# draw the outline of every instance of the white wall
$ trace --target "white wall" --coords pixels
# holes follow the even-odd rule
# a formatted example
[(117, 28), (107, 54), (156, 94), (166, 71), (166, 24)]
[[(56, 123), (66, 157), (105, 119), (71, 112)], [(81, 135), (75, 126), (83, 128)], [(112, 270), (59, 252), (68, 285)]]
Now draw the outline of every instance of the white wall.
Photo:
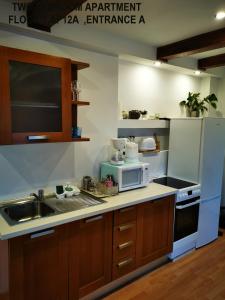
[[(196, 92), (200, 91), (201, 78), (185, 75), (171, 71), (155, 67), (151, 67), (120, 60), (119, 63), (119, 87), (118, 96), (121, 107), (123, 110), (142, 109), (146, 109), (152, 116), (156, 113), (160, 113), (160, 116), (173, 117), (180, 116), (182, 113), (179, 106), (179, 102), (187, 98), (188, 92)], [(183, 112), (184, 116), (185, 112)]]
[(205, 97), (209, 95), (210, 93), (210, 86), (211, 78), (209, 77), (205, 77), (207, 78), (202, 78), (201, 82), (200, 91), (202, 97)]
[(0, 199), (4, 199), (18, 195), (26, 194), (40, 187), (47, 187), (70, 180), (77, 181), (85, 174), (98, 175), (98, 165), (99, 161), (106, 159), (107, 151), (107, 146), (111, 137), (117, 136), (117, 108), (118, 60), (116, 57), (99, 54), (69, 47), (19, 35), (8, 32), (0, 31), (0, 44), (12, 47), (20, 48), (65, 57), (70, 57), (75, 60), (89, 62), (90, 68), (80, 71), (78, 76), (83, 87), (81, 97), (85, 100), (90, 100), (91, 104), (90, 107), (79, 107), (79, 125), (83, 127), (83, 134), (91, 138), (91, 142), (79, 143), (60, 143), (40, 145), (0, 146)]

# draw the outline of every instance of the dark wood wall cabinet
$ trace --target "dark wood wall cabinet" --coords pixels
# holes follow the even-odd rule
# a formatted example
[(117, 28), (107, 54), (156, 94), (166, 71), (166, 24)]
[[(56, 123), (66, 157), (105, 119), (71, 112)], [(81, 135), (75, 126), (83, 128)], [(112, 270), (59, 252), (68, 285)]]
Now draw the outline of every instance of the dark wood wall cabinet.
[(0, 141), (0, 145), (5, 145), (44, 142), (59, 142), (88, 141), (88, 138), (72, 138), (72, 127), (77, 127), (77, 107), (80, 105), (89, 105), (89, 102), (83, 101), (72, 101), (71, 85), (71, 81), (77, 79), (77, 75), (79, 70), (89, 67), (87, 63), (73, 61), (69, 59), (22, 50), (0, 46)]
[(7, 241), (0, 241), (0, 300), (6, 300), (76, 300), (90, 293), (112, 281), (172, 251), (172, 241), (174, 206), (174, 195), (160, 199), (133, 206), (59, 226), (39, 232), (11, 239)]

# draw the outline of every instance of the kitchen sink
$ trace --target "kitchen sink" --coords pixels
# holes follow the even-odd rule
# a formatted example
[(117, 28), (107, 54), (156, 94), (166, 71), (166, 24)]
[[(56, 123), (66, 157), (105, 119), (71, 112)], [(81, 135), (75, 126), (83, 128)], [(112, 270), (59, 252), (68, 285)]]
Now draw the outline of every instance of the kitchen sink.
[(35, 200), (26, 200), (28, 201), (24, 201), (18, 202), (14, 204), (10, 204), (1, 208), (1, 213), (6, 220), (10, 225), (13, 225), (40, 218), (50, 216), (56, 213), (56, 210), (51, 207), (47, 204), (46, 203)]
[(67, 198), (60, 200), (55, 197), (47, 197), (44, 201), (32, 200), (27, 200), (19, 201), (15, 203), (6, 205), (0, 208), (0, 212), (9, 225), (14, 225), (33, 220), (54, 215), (73, 211), (82, 209), (101, 204), (107, 202), (98, 198), (92, 197), (84, 193), (80, 193), (79, 195)]

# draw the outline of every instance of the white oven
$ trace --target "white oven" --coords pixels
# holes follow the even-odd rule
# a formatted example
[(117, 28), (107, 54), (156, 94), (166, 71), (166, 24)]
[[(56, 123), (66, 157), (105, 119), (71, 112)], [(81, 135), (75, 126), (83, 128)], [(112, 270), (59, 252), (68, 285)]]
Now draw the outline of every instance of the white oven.
[(173, 260), (191, 250), (196, 248), (198, 233), (199, 211), (201, 201), (200, 197), (201, 193), (201, 187), (199, 184), (186, 181), (171, 177), (164, 177), (152, 180), (157, 183), (172, 187), (177, 189), (176, 201), (175, 212), (174, 231), (173, 250), (169, 257)]

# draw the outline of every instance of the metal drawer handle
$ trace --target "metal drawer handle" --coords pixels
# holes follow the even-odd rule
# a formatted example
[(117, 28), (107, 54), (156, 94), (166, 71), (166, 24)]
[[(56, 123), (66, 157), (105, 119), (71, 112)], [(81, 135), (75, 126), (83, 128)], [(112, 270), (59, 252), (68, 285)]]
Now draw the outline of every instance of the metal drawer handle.
[(127, 225), (121, 226), (119, 227), (119, 231), (124, 231), (134, 227), (134, 224), (129, 224)]
[(104, 218), (103, 217), (102, 215), (99, 216), (95, 217), (85, 220), (85, 223), (90, 223)]
[(128, 207), (126, 208), (120, 209), (120, 213), (123, 213), (129, 211), (134, 210), (135, 207), (133, 205), (132, 207)]
[(130, 259), (127, 259), (117, 264), (118, 268), (122, 268), (132, 263), (133, 262), (133, 258), (128, 258)]
[(27, 136), (27, 140), (33, 142), (31, 141), (35, 141), (48, 140), (48, 136), (44, 135), (39, 135), (41, 136)]
[(36, 233), (31, 235), (30, 238), (32, 239), (47, 235), (50, 235), (56, 232), (55, 231), (54, 229), (50, 229), (52, 230), (48, 230)]
[(131, 246), (132, 244), (133, 246), (133, 241), (128, 241), (128, 242), (118, 245), (119, 250), (121, 250)]

